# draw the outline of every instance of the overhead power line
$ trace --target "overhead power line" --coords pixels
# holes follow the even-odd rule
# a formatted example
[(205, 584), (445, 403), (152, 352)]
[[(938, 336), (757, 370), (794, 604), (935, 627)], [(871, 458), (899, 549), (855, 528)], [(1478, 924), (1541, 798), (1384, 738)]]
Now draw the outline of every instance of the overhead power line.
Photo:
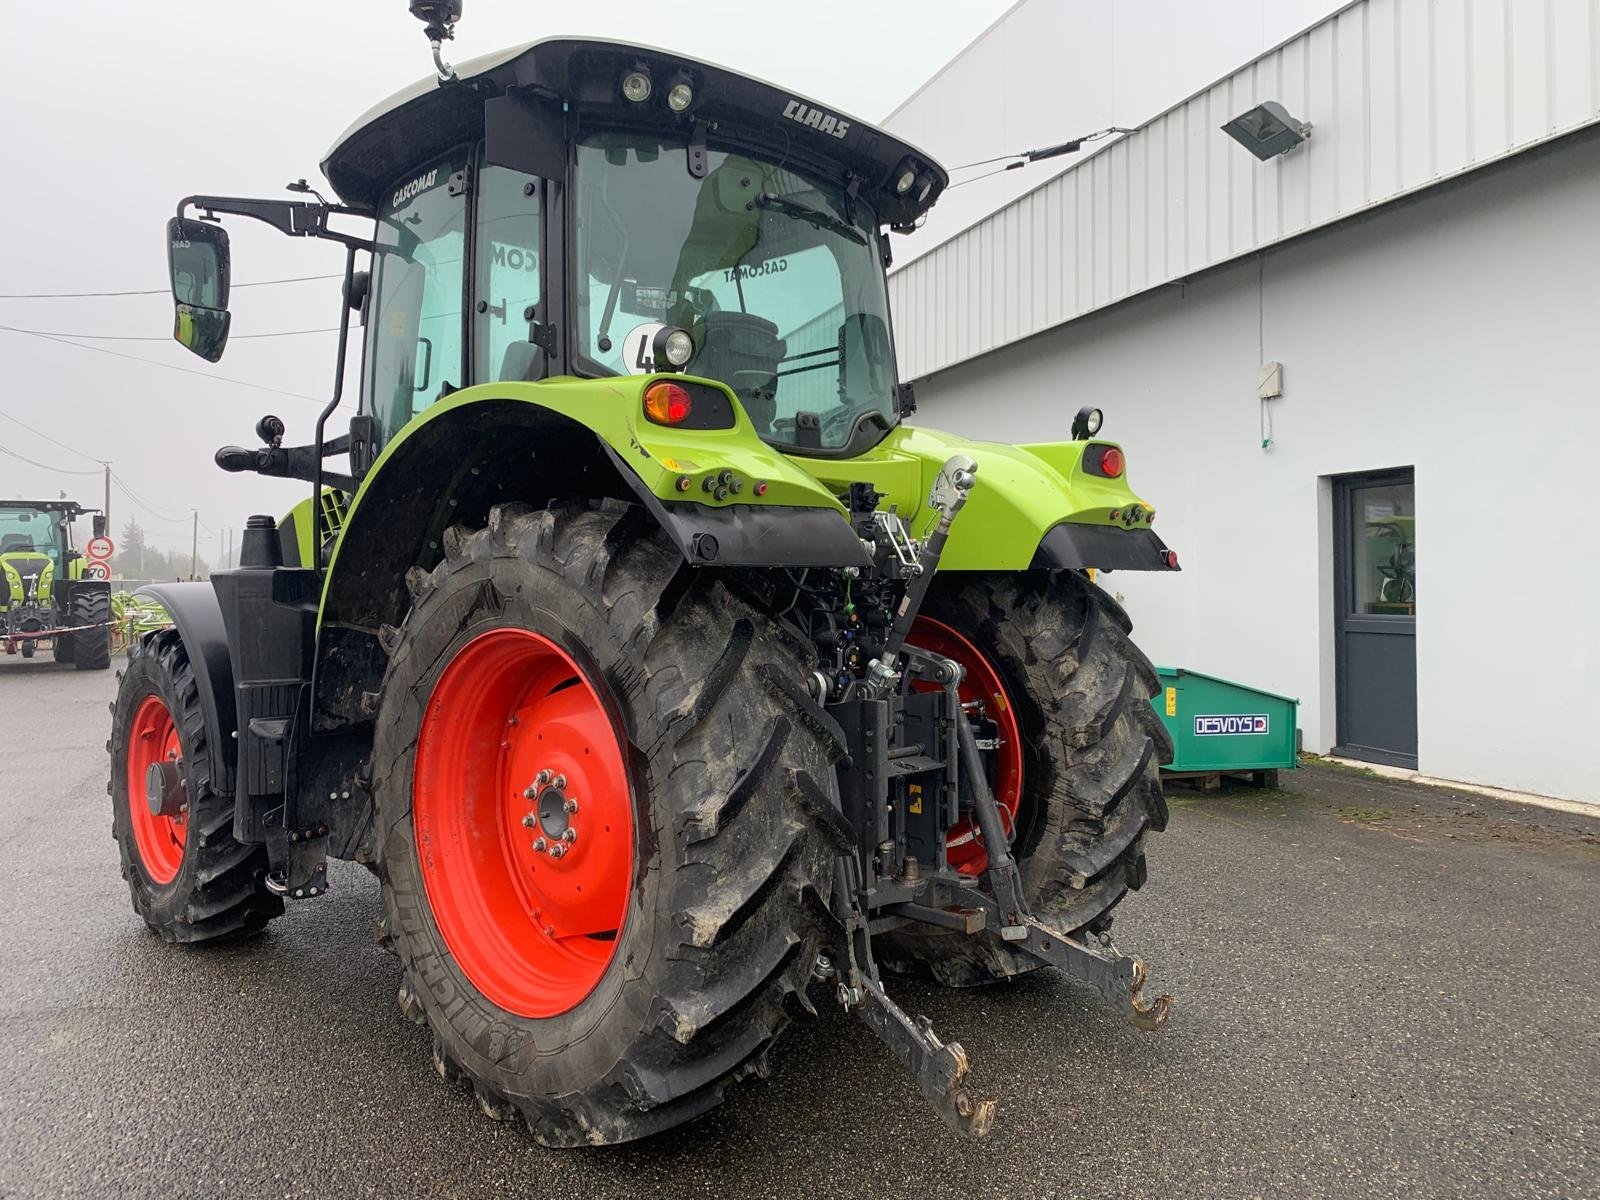
[(98, 346), (84, 344), (59, 335), (31, 331), (26, 329), (0, 324), (0, 330), (36, 337), (76, 348), (121, 358), (159, 368), (194, 375), (215, 383), (224, 383), (304, 400), (321, 405), (326, 401), (307, 395), (227, 377), (213, 375), (208, 372), (153, 360)]
[(33, 426), (28, 424), (8, 413), (0, 411), (0, 417), (5, 419), (45, 440), (82, 457), (98, 463), (104, 466), (105, 461), (87, 454), (80, 449), (56, 438)]
[(168, 523), (178, 523), (188, 519), (181, 516), (173, 516), (167, 515), (155, 508), (136, 493), (113, 471), (111, 476), (113, 484), (133, 503), (155, 519)]
[(1, 417), (51, 443), (89, 460), (100, 464), (99, 468), (88, 470), (61, 468), (44, 464), (0, 446), (0, 452), (39, 468), (57, 474), (80, 476), (100, 475), (104, 471), (108, 472), (112, 482), (132, 504), (153, 519), (165, 523), (187, 523), (191, 518), (165, 514), (134, 489), (116, 472), (111, 470), (106, 460), (99, 459), (5, 412), (0, 412)]
[(57, 474), (81, 476), (98, 475), (102, 473), (101, 469), (85, 470), (79, 470), (57, 467), (34, 460), (0, 445), (0, 453), (40, 469)]
[[(20, 300), (93, 298), (159, 295), (171, 295), (170, 288), (111, 291), (21, 293), (0, 293), (0, 300)], [(230, 284), (230, 288), (247, 288), (342, 278), (342, 273), (329, 274)]]

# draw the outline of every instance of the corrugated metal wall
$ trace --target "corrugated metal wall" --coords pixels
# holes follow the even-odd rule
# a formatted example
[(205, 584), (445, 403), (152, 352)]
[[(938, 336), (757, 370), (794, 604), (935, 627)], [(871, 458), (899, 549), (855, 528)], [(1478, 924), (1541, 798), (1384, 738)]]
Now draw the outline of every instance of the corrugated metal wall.
[[(890, 279), (901, 378), (915, 379), (1127, 298), (1435, 183), (1600, 119), (1600, 0), (1361, 0), (1177, 107), (894, 273)], [(1219, 129), (1226, 120), (1269, 98), (1315, 126), (1310, 140), (1287, 156), (1262, 164)]]

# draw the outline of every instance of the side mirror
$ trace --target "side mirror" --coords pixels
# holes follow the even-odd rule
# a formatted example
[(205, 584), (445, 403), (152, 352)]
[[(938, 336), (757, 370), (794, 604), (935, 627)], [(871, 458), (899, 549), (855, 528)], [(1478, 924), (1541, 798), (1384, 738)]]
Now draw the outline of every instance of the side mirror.
[(363, 269), (354, 271), (351, 276), (348, 287), (345, 291), (345, 299), (349, 308), (360, 315), (363, 322), (365, 321), (366, 307), (371, 285), (371, 272)]
[(227, 234), (219, 225), (174, 217), (168, 224), (169, 271), (175, 306), (174, 339), (187, 349), (212, 363), (220, 360), (227, 340), (231, 317), (227, 310), (229, 282), (229, 251)]
[(97, 513), (92, 516), (92, 526), (93, 536), (97, 538), (104, 537), (106, 532), (106, 518), (103, 514)]

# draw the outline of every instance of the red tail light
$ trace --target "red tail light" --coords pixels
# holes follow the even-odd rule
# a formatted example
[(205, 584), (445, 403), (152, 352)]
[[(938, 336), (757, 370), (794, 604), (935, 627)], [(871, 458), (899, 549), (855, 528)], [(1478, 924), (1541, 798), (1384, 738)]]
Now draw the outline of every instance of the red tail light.
[(659, 380), (645, 390), (643, 400), (645, 415), (654, 423), (665, 425), (677, 425), (686, 420), (692, 410), (692, 401), (688, 391), (678, 384)]
[(1115, 447), (1108, 447), (1101, 452), (1099, 463), (1102, 474), (1107, 477), (1116, 478), (1123, 474), (1125, 467), (1124, 457), (1121, 451)]

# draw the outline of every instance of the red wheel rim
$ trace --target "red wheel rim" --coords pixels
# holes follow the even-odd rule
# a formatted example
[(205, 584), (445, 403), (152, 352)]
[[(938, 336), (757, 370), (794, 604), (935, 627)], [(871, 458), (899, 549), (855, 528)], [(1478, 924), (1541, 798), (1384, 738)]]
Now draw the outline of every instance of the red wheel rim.
[(176, 762), (182, 772), (182, 749), (177, 728), (167, 707), (159, 696), (151, 695), (144, 698), (135, 712), (129, 734), (126, 787), (131, 826), (140, 859), (147, 875), (156, 885), (165, 885), (175, 878), (182, 864), (187, 830), (186, 811), (170, 817), (151, 812), (147, 798), (147, 776), (151, 766), (164, 761)]
[[(984, 717), (996, 725), (1000, 744), (994, 752), (994, 771), (991, 782), (1008, 836), (1013, 834), (1021, 799), (1024, 776), (1023, 747), (1014, 705), (996, 667), (971, 639), (951, 626), (932, 618), (918, 615), (907, 639), (910, 643), (958, 662), (966, 671), (958, 692), (963, 703), (982, 702)], [(980, 833), (969, 819), (962, 819), (947, 832), (947, 857), (951, 866), (962, 873), (975, 876), (987, 868), (987, 855)], [(936, 684), (918, 683), (919, 690), (936, 690)]]
[(497, 629), (470, 640), (446, 666), (428, 702), (417, 743), (412, 812), (422, 877), (431, 910), (449, 952), (474, 986), (497, 1007), (525, 1017), (549, 1017), (571, 1010), (593, 991), (611, 961), (624, 923), (633, 870), (633, 814), (621, 744), (595, 688), (570, 656), (548, 639), (524, 629)]

